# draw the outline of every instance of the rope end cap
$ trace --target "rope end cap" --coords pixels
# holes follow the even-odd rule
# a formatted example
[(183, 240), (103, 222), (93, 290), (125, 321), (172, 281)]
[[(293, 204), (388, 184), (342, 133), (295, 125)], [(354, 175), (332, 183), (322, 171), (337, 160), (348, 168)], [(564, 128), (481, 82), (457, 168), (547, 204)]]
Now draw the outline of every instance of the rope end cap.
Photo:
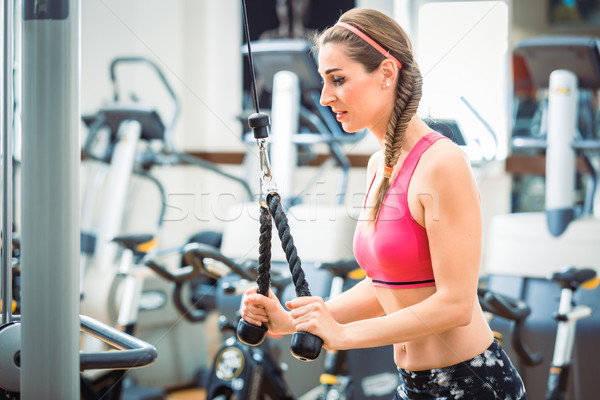
[(265, 139), (269, 137), (268, 127), (270, 126), (270, 118), (268, 114), (261, 112), (251, 114), (248, 118), (248, 123), (249, 127), (253, 129), (255, 139)]

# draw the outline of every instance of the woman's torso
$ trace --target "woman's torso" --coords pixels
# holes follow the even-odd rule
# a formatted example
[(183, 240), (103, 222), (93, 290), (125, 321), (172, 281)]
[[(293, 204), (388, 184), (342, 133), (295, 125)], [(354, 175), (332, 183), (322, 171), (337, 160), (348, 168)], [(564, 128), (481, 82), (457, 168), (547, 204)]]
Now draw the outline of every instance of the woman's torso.
[[(493, 339), (491, 332), (478, 303), (475, 298), (473, 305), (471, 322), (465, 326), (454, 328), (442, 333), (431, 333), (418, 339), (400, 343), (394, 344), (394, 358), (397, 365), (402, 368), (415, 371), (442, 367), (455, 364), (462, 361), (470, 359), (483, 352), (490, 344)], [(427, 157), (436, 157), (436, 153), (445, 145), (438, 142), (445, 140), (437, 140), (423, 152), (412, 173), (405, 189), (406, 203), (410, 217), (424, 230), (425, 221), (424, 210), (419, 200), (419, 193), (427, 193), (431, 191), (427, 178)], [(374, 285), (375, 292), (380, 303), (387, 314), (409, 307), (425, 300), (436, 292), (436, 286), (411, 287), (398, 289), (383, 285)], [(369, 210), (373, 200), (373, 193), (382, 178), (380, 170), (373, 181), (360, 216), (357, 230), (364, 236), (373, 232), (373, 224), (369, 222)], [(399, 165), (405, 161), (411, 149), (409, 149), (400, 156)], [(391, 181), (396, 182), (398, 171), (402, 168), (396, 168)]]

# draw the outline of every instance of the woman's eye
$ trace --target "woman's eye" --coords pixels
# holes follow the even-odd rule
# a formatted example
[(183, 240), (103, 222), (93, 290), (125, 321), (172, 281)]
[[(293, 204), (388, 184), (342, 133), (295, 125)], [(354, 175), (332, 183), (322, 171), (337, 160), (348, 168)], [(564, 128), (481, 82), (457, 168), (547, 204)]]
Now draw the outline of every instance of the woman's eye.
[(336, 85), (341, 85), (344, 81), (345, 78), (343, 77), (334, 77), (333, 79), (333, 83)]

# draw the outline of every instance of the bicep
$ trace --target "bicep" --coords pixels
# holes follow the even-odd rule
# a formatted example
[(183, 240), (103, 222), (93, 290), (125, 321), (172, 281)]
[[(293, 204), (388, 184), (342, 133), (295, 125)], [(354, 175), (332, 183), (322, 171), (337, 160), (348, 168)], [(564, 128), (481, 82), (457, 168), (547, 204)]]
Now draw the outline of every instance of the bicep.
[(479, 193), (468, 163), (460, 154), (456, 154), (450, 157), (449, 165), (445, 165), (441, 168), (435, 168), (432, 180), (433, 196), (427, 196), (421, 200), (424, 209), (425, 225), (429, 242), (432, 263), (438, 291), (448, 291), (454, 297), (471, 296), (478, 282), (482, 243), (481, 212)]

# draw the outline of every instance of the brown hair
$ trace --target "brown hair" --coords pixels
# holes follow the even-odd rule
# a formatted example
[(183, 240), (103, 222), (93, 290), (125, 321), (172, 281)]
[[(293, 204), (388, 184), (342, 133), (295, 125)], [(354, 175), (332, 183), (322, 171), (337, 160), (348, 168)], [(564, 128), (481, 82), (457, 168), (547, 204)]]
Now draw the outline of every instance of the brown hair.
[[(387, 128), (385, 139), (384, 163), (385, 167), (394, 167), (398, 160), (408, 124), (416, 112), (422, 95), (422, 77), (418, 66), (413, 57), (411, 44), (407, 34), (392, 18), (376, 10), (364, 9), (352, 9), (343, 14), (339, 20), (355, 27), (367, 35), (385, 49), (402, 64), (402, 68), (399, 72), (395, 93), (395, 104)], [(327, 42), (338, 43), (344, 45), (347, 55), (355, 61), (363, 64), (367, 72), (373, 72), (381, 63), (386, 58), (369, 44), (351, 31), (339, 26), (332, 26), (320, 34), (315, 41), (317, 49)], [(390, 187), (390, 178), (384, 178), (377, 189), (374, 208), (371, 213), (372, 220), (375, 221)]]

